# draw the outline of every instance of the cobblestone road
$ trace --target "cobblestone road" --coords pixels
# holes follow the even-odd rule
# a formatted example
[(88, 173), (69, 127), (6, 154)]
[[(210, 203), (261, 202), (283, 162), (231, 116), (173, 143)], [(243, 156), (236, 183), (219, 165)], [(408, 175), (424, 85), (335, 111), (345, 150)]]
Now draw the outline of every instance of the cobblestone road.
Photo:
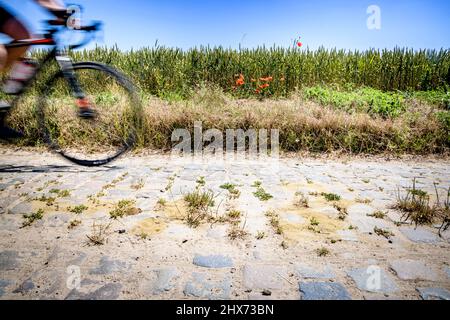
[[(435, 182), (441, 195), (450, 184), (450, 161), (442, 160), (395, 161), (354, 159), (346, 160), (283, 158), (276, 163), (265, 161), (203, 159), (173, 158), (167, 155), (153, 155), (124, 158), (106, 168), (87, 169), (71, 165), (54, 155), (21, 151), (3, 151), (0, 161), (0, 299), (444, 299), (450, 299), (450, 235), (447, 231), (439, 238), (436, 226), (413, 226), (400, 222), (401, 213), (389, 208), (396, 200), (398, 190), (410, 186), (415, 177), (419, 188), (433, 195)], [(195, 195), (212, 197), (204, 208), (194, 206)], [(189, 203), (183, 199), (188, 195), (192, 196)]]

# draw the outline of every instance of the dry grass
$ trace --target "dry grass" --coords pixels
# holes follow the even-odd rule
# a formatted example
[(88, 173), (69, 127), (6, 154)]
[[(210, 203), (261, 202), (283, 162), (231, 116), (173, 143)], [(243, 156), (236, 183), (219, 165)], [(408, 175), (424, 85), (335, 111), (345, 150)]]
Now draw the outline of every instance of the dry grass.
[(432, 203), (430, 195), (426, 192), (416, 187), (416, 179), (413, 180), (412, 187), (406, 189), (406, 193), (402, 195), (398, 190), (397, 202), (391, 207), (403, 212), (402, 220), (405, 221), (411, 220), (415, 225), (430, 224), (437, 222), (441, 223), (439, 230), (440, 236), (442, 231), (446, 231), (450, 226), (450, 187), (447, 191), (445, 199), (441, 201), (437, 187), (437, 184), (434, 184), (435, 190), (436, 200)]
[(384, 229), (376, 227), (374, 227), (374, 233), (379, 236), (386, 237), (384, 238), (389, 239), (394, 235), (391, 231)]
[(280, 217), (275, 211), (269, 210), (271, 211), (267, 211), (265, 214), (266, 217), (269, 218), (269, 222), (274, 231), (277, 235), (283, 235), (284, 232), (282, 227), (280, 223)]
[(309, 208), (309, 200), (307, 196), (302, 192), (299, 191), (295, 193), (294, 204), (296, 206), (303, 208)]
[(201, 222), (210, 216), (210, 209), (215, 205), (214, 199), (215, 197), (213, 192), (208, 190), (207, 191), (197, 188), (193, 191), (185, 194), (183, 198), (187, 206), (186, 221), (188, 225), (195, 228), (195, 227), (199, 226)]
[(91, 235), (87, 235), (89, 245), (99, 246), (105, 244), (107, 240), (107, 236), (109, 235), (109, 230), (111, 226), (111, 222), (107, 224), (97, 224), (93, 222)]
[(384, 212), (379, 210), (371, 214), (367, 214), (367, 216), (372, 217), (378, 219), (385, 219), (386, 215), (387, 215), (386, 212)]
[[(141, 137), (139, 146), (168, 150), (172, 148), (171, 135), (176, 128), (186, 128), (193, 134), (194, 121), (201, 121), (203, 130), (214, 128), (224, 132), (228, 128), (255, 129), (278, 129), (280, 133), (280, 149), (286, 151), (332, 152), (339, 151), (354, 153), (381, 153), (385, 152), (426, 154), (427, 153), (443, 153), (449, 151), (450, 143), (447, 126), (436, 117), (439, 108), (417, 102), (408, 106), (405, 112), (394, 118), (385, 118), (361, 112), (349, 112), (328, 106), (323, 106), (307, 100), (300, 95), (293, 95), (288, 99), (275, 99), (260, 101), (256, 99), (241, 100), (232, 98), (221, 92), (212, 89), (197, 92), (189, 101), (167, 101), (152, 97), (145, 98), (143, 138)], [(26, 132), (27, 138), (21, 144), (35, 145), (43, 142), (39, 137), (39, 127), (33, 112), (33, 99), (16, 109), (10, 118), (12, 125)], [(61, 134), (64, 138), (62, 144), (80, 143), (79, 128), (70, 126), (59, 118), (55, 123), (65, 123)], [(98, 136), (90, 135), (84, 143), (89, 144), (93, 148), (111, 143), (107, 131)], [(114, 124), (108, 130), (118, 130)], [(54, 117), (64, 117), (64, 115), (55, 113)], [(118, 119), (111, 119), (110, 123), (116, 123)], [(119, 134), (111, 132), (114, 137)]]

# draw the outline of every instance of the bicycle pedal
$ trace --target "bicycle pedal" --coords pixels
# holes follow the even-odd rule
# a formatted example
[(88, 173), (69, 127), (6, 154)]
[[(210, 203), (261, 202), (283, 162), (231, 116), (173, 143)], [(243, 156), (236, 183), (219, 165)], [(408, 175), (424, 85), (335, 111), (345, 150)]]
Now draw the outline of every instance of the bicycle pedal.
[(94, 119), (96, 117), (96, 113), (95, 110), (91, 109), (87, 109), (83, 110), (80, 110), (78, 114), (79, 117), (85, 119)]
[(11, 109), (11, 105), (8, 103), (4, 101), (0, 101), (0, 113), (6, 113)]

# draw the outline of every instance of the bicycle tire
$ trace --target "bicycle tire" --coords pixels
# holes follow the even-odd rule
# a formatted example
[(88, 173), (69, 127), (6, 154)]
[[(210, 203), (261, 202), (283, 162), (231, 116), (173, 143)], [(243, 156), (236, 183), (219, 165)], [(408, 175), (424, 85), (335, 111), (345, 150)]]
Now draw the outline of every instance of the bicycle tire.
[(62, 70), (58, 71), (45, 82), (41, 91), (43, 93), (40, 97), (37, 110), (42, 137), (44, 141), (52, 151), (57, 153), (66, 159), (78, 165), (89, 167), (93, 167), (105, 165), (117, 159), (131, 149), (136, 143), (142, 123), (142, 107), (134, 85), (126, 76), (117, 70), (104, 64), (95, 62), (79, 62), (73, 64), (73, 69), (75, 73), (82, 70), (93, 70), (102, 72), (115, 79), (125, 91), (131, 100), (133, 125), (129, 129), (126, 137), (123, 142), (114, 153), (103, 158), (95, 159), (87, 159), (71, 155), (64, 151), (57, 141), (52, 136), (46, 124), (46, 110), (48, 106), (47, 98), (50, 94), (55, 83), (59, 80), (65, 81), (64, 75)]

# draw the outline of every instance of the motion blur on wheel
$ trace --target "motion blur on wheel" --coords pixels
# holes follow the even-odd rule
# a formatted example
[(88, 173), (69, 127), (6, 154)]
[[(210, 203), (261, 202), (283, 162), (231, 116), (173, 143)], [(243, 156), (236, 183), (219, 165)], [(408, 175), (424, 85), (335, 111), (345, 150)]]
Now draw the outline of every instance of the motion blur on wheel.
[[(136, 142), (141, 119), (141, 107), (132, 83), (122, 73), (102, 64), (85, 62), (73, 65), (72, 77), (67, 77), (63, 70), (56, 74), (44, 85), (39, 104), (39, 110), (40, 124), (45, 142), (55, 151), (71, 161), (84, 166), (96, 166), (103, 165), (115, 159), (131, 148)], [(73, 80), (80, 93), (74, 95)]]

